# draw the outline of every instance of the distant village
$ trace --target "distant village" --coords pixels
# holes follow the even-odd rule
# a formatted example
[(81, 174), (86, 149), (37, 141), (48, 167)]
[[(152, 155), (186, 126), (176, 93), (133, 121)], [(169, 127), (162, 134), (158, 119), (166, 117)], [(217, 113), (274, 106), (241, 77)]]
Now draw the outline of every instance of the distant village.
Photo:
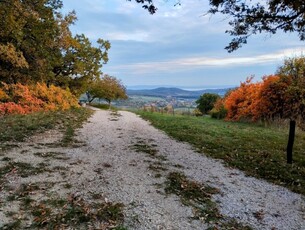
[(170, 96), (162, 97), (157, 97), (137, 96), (130, 96), (129, 99), (123, 101), (118, 101), (114, 102), (115, 107), (128, 108), (132, 108), (143, 109), (149, 111), (170, 112), (174, 110), (174, 109), (187, 110), (191, 111), (192, 110), (196, 107), (195, 98), (191, 99), (187, 98), (188, 99), (182, 98), (178, 98)]

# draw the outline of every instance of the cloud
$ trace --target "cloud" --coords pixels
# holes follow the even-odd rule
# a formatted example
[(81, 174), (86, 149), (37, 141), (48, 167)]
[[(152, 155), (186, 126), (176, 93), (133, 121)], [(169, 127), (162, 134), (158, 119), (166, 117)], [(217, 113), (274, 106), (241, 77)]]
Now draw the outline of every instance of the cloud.
[(145, 82), (149, 84), (170, 84), (177, 83), (191, 85), (200, 83), (204, 77), (209, 78), (210, 83), (217, 84), (216, 80), (222, 84), (237, 82), (250, 74), (261, 75), (274, 72), (277, 66), (281, 64), (285, 57), (296, 56), (302, 52), (304, 43), (300, 42), (296, 34), (278, 33), (272, 36), (264, 34), (251, 36), (247, 44), (234, 53), (228, 54), (224, 47), (228, 45), (232, 38), (224, 32), (229, 29), (228, 19), (221, 15), (205, 15), (209, 8), (209, 1), (197, 0), (181, 0), (182, 6), (174, 6), (177, 0), (154, 0), (159, 10), (155, 15), (151, 15), (133, 0), (131, 2), (124, 0), (84, 0), (80, 1), (70, 0), (63, 0), (66, 12), (75, 9), (79, 19), (73, 27), (73, 33), (84, 33), (93, 43), (98, 38), (108, 39), (112, 46), (109, 52), (109, 62), (103, 66), (102, 71), (112, 74), (131, 84), (141, 84)]
[(133, 41), (146, 42), (150, 42), (150, 38), (149, 33), (148, 33), (145, 31), (135, 31), (133, 32), (128, 33), (118, 32), (111, 32), (106, 34), (105, 38), (111, 40), (128, 41)]
[(263, 65), (267, 65), (271, 63), (275, 64), (283, 61), (285, 58), (302, 55), (305, 53), (305, 49), (301, 47), (296, 49), (287, 49), (268, 54), (258, 55), (254, 56), (234, 57), (193, 57), (174, 59), (161, 61), (151, 62), (141, 62), (124, 65), (120, 65), (115, 67), (118, 71), (119, 68), (122, 71), (129, 71), (136, 74), (144, 74), (153, 72), (156, 73), (165, 72), (170, 73), (188, 70), (200, 69), (207, 68), (214, 68), (235, 67), (244, 66)]

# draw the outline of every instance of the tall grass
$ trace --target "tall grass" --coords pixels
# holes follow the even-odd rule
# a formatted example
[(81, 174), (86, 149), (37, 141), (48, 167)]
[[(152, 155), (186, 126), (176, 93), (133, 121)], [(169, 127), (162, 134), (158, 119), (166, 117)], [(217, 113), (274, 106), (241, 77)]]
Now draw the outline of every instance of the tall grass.
[(284, 127), (276, 127), (245, 123), (229, 122), (213, 119), (209, 117), (197, 117), (164, 115), (156, 113), (137, 112), (144, 118), (150, 121), (156, 127), (166, 132), (166, 133), (180, 141), (184, 141), (190, 143), (200, 152), (217, 159), (223, 159), (226, 164), (242, 170), (249, 175), (265, 179), (276, 184), (284, 186), (298, 193), (305, 194), (305, 133), (299, 130), (297, 131), (294, 149), (294, 161), (292, 165), (286, 164), (286, 149), (288, 134), (288, 130)]

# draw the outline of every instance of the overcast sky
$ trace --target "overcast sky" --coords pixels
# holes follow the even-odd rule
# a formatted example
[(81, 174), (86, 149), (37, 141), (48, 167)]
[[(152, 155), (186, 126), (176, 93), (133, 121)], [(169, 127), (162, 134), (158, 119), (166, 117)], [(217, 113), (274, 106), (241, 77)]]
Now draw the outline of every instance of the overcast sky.
[(155, 0), (158, 10), (155, 15), (150, 15), (138, 4), (124, 0), (63, 0), (64, 6), (64, 12), (75, 10), (79, 20), (72, 28), (73, 33), (84, 33), (94, 44), (99, 37), (110, 41), (112, 46), (109, 52), (109, 62), (101, 68), (103, 72), (121, 79), (128, 87), (137, 85), (174, 86), (185, 88), (194, 87), (198, 88), (219, 87), (237, 85), (248, 76), (255, 75), (255, 79), (259, 80), (264, 75), (273, 74), (286, 57), (301, 55), (305, 51), (304, 42), (299, 41), (297, 34), (288, 34), (278, 33), (272, 36), (266, 34), (253, 36), (248, 40), (248, 44), (233, 53), (229, 53), (223, 48), (230, 42), (231, 38), (224, 30), (229, 29), (226, 18), (222, 15), (204, 15), (209, 8), (207, 0), (183, 0), (181, 6), (174, 6), (174, 0)]

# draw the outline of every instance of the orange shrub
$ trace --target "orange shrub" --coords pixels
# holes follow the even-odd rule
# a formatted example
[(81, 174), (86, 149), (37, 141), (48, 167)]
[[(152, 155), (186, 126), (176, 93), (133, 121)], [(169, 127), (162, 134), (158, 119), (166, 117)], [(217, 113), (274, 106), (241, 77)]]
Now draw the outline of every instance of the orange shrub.
[(279, 76), (273, 75), (269, 75), (271, 76), (265, 76), (262, 78), (263, 80), (261, 89), (259, 95), (259, 101), (258, 114), (259, 112), (261, 118), (265, 120), (272, 120), (276, 118), (277, 115), (279, 117), (277, 118), (282, 118), (284, 114), (284, 106), (286, 102), (287, 98), (286, 97), (286, 92), (289, 85), (289, 78), (288, 80), (287, 78), (288, 82), (284, 81)]
[(69, 90), (65, 90), (58, 87), (52, 85), (49, 87), (43, 83), (38, 83), (29, 86), (20, 84), (21, 83), (7, 85), (9, 84), (2, 83), (2, 88), (0, 88), (0, 115), (11, 114), (24, 114), (41, 111), (60, 110), (64, 110), (68, 109), (72, 107), (78, 107), (78, 100)]
[(227, 110), (227, 114), (226, 119), (231, 120), (251, 119), (252, 121), (263, 120), (273, 120), (277, 118), (283, 118), (287, 112), (292, 110), (291, 106), (296, 97), (295, 95), (291, 96), (288, 93), (288, 89), (292, 81), (290, 77), (281, 77), (274, 75), (264, 76), (261, 82), (257, 83), (251, 83), (252, 78), (248, 78), (246, 82), (242, 83), (239, 87), (231, 92), (224, 100), (224, 105)]
[(6, 103), (0, 103), (0, 115), (11, 114), (24, 114), (28, 113), (27, 108), (23, 107), (22, 106), (17, 104), (13, 102), (8, 102)]
[(234, 90), (225, 98), (224, 102), (224, 106), (227, 111), (226, 119), (238, 121), (236, 120), (246, 119), (257, 120), (259, 116), (257, 108), (259, 104), (259, 96), (260, 90), (262, 83), (253, 83), (251, 82), (253, 78), (247, 78), (246, 82), (241, 83), (240, 87)]

